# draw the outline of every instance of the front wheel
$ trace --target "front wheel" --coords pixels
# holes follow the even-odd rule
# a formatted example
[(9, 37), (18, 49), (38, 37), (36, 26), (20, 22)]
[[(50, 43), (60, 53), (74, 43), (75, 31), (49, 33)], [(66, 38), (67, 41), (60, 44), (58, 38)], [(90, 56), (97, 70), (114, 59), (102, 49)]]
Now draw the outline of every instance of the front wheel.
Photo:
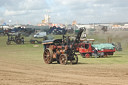
[(60, 64), (65, 65), (67, 64), (67, 55), (65, 54), (61, 54), (59, 58), (59, 60)]

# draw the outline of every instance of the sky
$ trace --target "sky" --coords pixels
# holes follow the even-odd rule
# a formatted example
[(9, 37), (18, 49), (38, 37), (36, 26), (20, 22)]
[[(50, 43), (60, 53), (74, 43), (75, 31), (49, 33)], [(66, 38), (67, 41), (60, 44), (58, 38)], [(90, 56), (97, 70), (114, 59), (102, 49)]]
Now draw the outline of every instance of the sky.
[(0, 24), (4, 23), (4, 22), (8, 24), (35, 24), (42, 23), (40, 22), (44, 19), (44, 15), (47, 14), (50, 16), (50, 20), (52, 23), (56, 23), (71, 24), (73, 20), (77, 21), (77, 23), (85, 24), (92, 23), (103, 23), (122, 22), (128, 22), (128, 0), (0, 0)]

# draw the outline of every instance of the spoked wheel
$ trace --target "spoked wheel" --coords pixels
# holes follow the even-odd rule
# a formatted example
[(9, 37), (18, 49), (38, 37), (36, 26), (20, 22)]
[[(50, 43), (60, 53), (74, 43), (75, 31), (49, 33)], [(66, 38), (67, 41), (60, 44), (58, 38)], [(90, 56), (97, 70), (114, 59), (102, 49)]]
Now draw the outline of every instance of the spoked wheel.
[(51, 64), (52, 62), (53, 56), (52, 58), (53, 54), (53, 51), (51, 49), (47, 48), (48, 49), (45, 49), (43, 57), (44, 58), (44, 62), (47, 64)]
[(72, 61), (72, 64), (77, 64), (78, 62), (78, 57), (75, 53), (74, 58)]
[(21, 39), (17, 39), (16, 42), (16, 44), (21, 44)]
[(90, 54), (88, 52), (85, 56), (85, 58), (90, 58)]
[(33, 44), (35, 44), (35, 41), (30, 42)]
[(7, 41), (6, 44), (9, 45), (11, 44), (11, 41)]
[(65, 54), (61, 54), (59, 58), (59, 60), (60, 64), (65, 65), (67, 64), (67, 55)]

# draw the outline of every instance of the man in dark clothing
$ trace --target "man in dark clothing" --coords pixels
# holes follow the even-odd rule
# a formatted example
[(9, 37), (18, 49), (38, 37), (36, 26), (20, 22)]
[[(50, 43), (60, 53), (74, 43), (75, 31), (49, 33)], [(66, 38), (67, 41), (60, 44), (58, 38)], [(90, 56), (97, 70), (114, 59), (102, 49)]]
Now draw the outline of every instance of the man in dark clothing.
[(22, 44), (24, 44), (24, 37), (22, 37), (21, 40)]

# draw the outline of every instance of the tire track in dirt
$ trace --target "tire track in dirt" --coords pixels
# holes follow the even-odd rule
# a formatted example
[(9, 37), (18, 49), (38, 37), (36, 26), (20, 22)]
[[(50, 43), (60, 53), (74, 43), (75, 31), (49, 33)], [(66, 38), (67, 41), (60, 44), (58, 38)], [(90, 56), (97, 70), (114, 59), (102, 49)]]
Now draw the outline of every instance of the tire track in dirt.
[(28, 84), (31, 85), (41, 85), (39, 84), (50, 85), (128, 85), (128, 78), (127, 71), (128, 69), (126, 64), (126, 66), (118, 65), (122, 67), (117, 67), (113, 65), (93, 65), (95, 64), (90, 65), (86, 64), (87, 65), (66, 65), (66, 66), (55, 64), (49, 64), (51, 65), (43, 64), (44, 63), (35, 65), (34, 63), (24, 63), (8, 61), (0, 60), (0, 83), (4, 85), (15, 85), (13, 84), (20, 85)]

